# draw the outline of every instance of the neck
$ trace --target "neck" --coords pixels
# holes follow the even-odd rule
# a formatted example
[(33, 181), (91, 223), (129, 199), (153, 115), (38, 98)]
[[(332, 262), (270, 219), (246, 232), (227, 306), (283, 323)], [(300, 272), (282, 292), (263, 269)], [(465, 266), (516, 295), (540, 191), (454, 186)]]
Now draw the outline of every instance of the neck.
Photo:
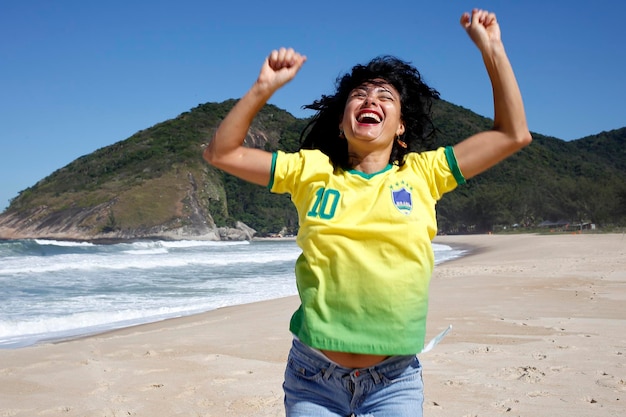
[(360, 171), (367, 174), (370, 174), (378, 172), (386, 168), (389, 163), (389, 155), (382, 153), (384, 154), (369, 154), (365, 156), (361, 156), (354, 154), (350, 154), (350, 165), (352, 169)]
[(381, 144), (371, 143), (362, 144), (349, 142), (348, 146), (349, 160), (350, 166), (354, 169), (367, 174), (372, 174), (380, 171), (387, 167), (392, 150), (393, 142), (383, 147)]

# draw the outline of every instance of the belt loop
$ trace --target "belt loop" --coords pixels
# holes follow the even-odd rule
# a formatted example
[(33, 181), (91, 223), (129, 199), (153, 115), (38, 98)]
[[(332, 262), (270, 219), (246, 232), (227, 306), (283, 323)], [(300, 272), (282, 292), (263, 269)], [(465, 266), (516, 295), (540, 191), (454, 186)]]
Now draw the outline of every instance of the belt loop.
[(337, 366), (333, 363), (330, 363), (330, 365), (328, 369), (324, 369), (323, 373), (325, 374), (323, 376), (324, 380), (328, 380), (331, 376), (334, 371), (335, 371), (336, 367)]
[(379, 384), (381, 382), (381, 378), (380, 374), (376, 369), (376, 367), (372, 367), (368, 369), (368, 370), (374, 380), (375, 384)]

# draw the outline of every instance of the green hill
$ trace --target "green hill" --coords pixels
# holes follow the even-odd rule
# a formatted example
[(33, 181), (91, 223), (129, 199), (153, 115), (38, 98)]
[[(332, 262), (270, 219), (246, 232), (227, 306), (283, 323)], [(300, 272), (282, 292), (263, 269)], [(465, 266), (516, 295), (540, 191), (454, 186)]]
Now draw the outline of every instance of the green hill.
[[(220, 122), (236, 101), (229, 100), (222, 103), (206, 103), (176, 117), (139, 132), (126, 139), (79, 158), (20, 193), (0, 217), (0, 238), (41, 237), (75, 239), (200, 238), (210, 239), (242, 238), (231, 233), (234, 227), (245, 230), (240, 221), (264, 235), (286, 230), (297, 231), (297, 217), (288, 197), (270, 194), (265, 188), (246, 183), (213, 168), (202, 160), (202, 151)], [(588, 221), (601, 225), (626, 225), (626, 127), (570, 142), (535, 134), (531, 146), (445, 197), (438, 206), (441, 231), (489, 231), (495, 227), (515, 224), (533, 226), (546, 220), (574, 222)], [(267, 105), (256, 118), (246, 140), (246, 145), (272, 150), (281, 149), (292, 151), (298, 149), (300, 132), (309, 120), (296, 118), (273, 105)], [(491, 121), (468, 110), (440, 100), (434, 107), (435, 123), (438, 129), (437, 145), (453, 144), (473, 133), (490, 128)]]
[[(468, 182), (468, 184), (445, 196), (438, 206), (439, 224), (441, 231), (488, 231), (501, 226), (513, 225), (536, 226), (545, 221), (574, 224), (588, 222), (601, 226), (622, 226), (626, 224), (626, 127), (569, 142), (535, 133), (530, 146), (486, 172)], [(451, 131), (459, 132), (458, 121), (449, 129), (448, 115), (458, 119), (461, 115), (473, 121), (477, 116), (450, 109), (443, 114), (436, 110), (436, 123), (442, 131), (439, 144), (456, 143), (458, 132), (451, 136)], [(487, 124), (465, 130), (461, 129), (461, 135), (475, 132), (481, 128), (489, 128), (490, 121), (483, 119)], [(459, 108), (448, 103), (442, 102), (443, 107)], [(469, 121), (463, 127), (471, 126)]]

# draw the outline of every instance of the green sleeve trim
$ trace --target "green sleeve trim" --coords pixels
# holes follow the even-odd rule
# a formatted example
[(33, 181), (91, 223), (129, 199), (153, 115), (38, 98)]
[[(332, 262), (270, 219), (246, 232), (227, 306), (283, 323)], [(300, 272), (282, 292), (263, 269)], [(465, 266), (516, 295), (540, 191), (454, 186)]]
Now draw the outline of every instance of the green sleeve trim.
[(267, 184), (268, 191), (272, 189), (274, 184), (274, 180), (275, 170), (276, 166), (277, 152), (274, 152), (272, 155), (271, 169), (270, 172), (270, 180), (268, 186)]
[(445, 155), (447, 159), (449, 166), (454, 177), (457, 182), (457, 184), (461, 185), (467, 183), (459, 167), (455, 156), (454, 151), (452, 146), (445, 147)]

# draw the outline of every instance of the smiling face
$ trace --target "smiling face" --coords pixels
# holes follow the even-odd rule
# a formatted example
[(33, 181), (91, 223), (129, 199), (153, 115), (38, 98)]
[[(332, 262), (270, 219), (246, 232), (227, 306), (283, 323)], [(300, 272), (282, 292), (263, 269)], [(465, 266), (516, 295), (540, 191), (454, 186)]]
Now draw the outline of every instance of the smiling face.
[(405, 129), (401, 117), (401, 100), (398, 91), (391, 85), (380, 79), (365, 83), (352, 90), (348, 97), (341, 122), (339, 127), (343, 130), (348, 142), (349, 149), (353, 151), (383, 149), (391, 151), (395, 137), (403, 134)]

